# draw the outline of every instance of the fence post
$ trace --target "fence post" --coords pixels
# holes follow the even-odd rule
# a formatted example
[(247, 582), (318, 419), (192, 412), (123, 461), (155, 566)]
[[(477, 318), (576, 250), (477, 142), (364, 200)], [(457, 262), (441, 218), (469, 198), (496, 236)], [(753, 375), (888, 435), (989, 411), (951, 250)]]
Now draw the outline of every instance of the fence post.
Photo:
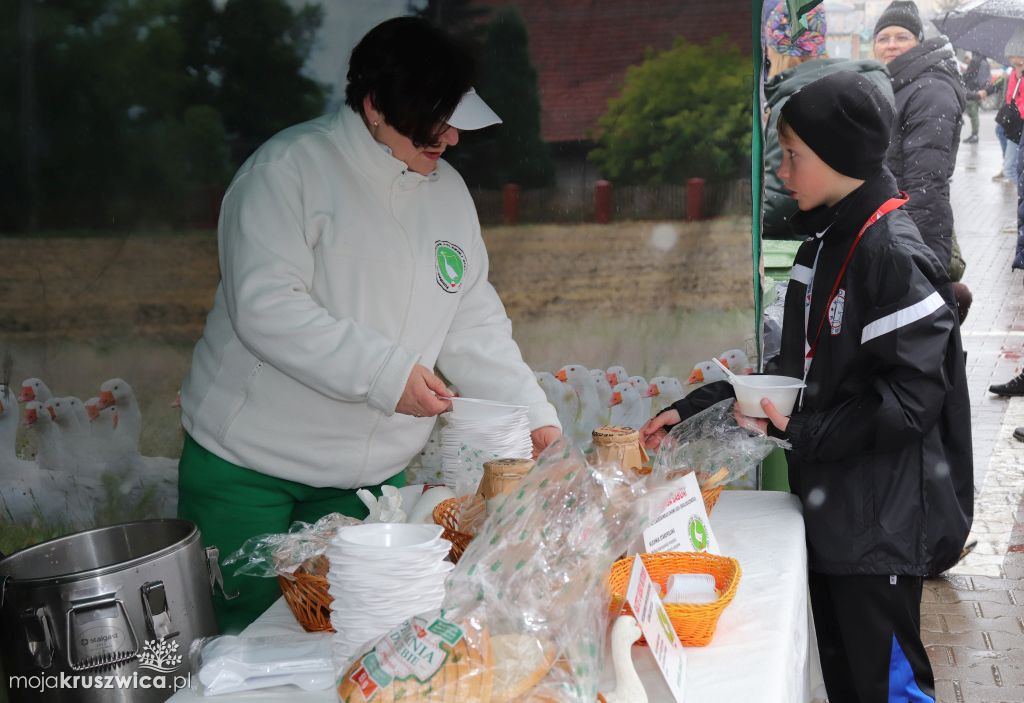
[(705, 184), (705, 180), (701, 178), (695, 177), (687, 180), (686, 187), (686, 218), (689, 222), (703, 219), (703, 205)]
[(517, 225), (519, 220), (520, 196), (521, 190), (519, 185), (514, 183), (506, 183), (503, 187), (502, 191), (503, 197), (503, 220), (506, 225)]
[(595, 184), (594, 188), (595, 208), (595, 222), (601, 224), (605, 224), (609, 223), (611, 218), (612, 198), (612, 185), (610, 181), (604, 180), (598, 180)]

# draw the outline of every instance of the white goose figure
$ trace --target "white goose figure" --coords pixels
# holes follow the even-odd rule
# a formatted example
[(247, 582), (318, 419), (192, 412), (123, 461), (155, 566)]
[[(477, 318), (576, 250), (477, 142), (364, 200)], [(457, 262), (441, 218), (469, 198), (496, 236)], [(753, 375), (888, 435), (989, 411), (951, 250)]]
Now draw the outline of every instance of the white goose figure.
[(590, 441), (593, 429), (602, 425), (607, 424), (609, 412), (607, 405), (602, 406), (599, 400), (594, 378), (584, 366), (577, 364), (571, 364), (563, 367), (555, 374), (556, 378), (564, 383), (568, 383), (576, 392), (580, 402), (580, 410), (572, 429), (572, 436), (575, 441), (582, 444)]
[(611, 386), (613, 387), (619, 383), (626, 382), (629, 378), (629, 374), (623, 366), (619, 365), (612, 365), (606, 371), (606, 376)]
[(610, 409), (611, 405), (612, 391), (612, 386), (605, 372), (598, 369), (595, 369), (590, 372), (594, 380), (597, 390), (599, 403), (602, 407)]
[(27, 472), (33, 472), (37, 469), (34, 463), (19, 458), (16, 453), (16, 437), (19, 419), (19, 410), (16, 395), (11, 387), (0, 383), (0, 477), (7, 478), (23, 475)]
[(696, 364), (693, 368), (687, 380), (687, 385), (691, 385), (709, 383), (717, 381), (726, 380), (726, 373), (711, 361), (703, 361)]
[(36, 455), (35, 462), (40, 469), (51, 471), (59, 471), (66, 470), (69, 462), (66, 457), (63, 438), (60, 429), (54, 421), (49, 407), (38, 401), (29, 401), (25, 407), (25, 425), (35, 436)]
[(53, 394), (45, 383), (41, 379), (33, 377), (23, 381), (18, 399), (22, 402), (38, 401), (44, 403), (53, 398)]
[(642, 636), (641, 628), (634, 617), (630, 615), (623, 615), (617, 618), (612, 628), (611, 639), (612, 660), (616, 682), (615, 688), (611, 692), (598, 694), (598, 700), (604, 703), (647, 703), (648, 697), (634, 666), (631, 654), (632, 645)]
[(650, 402), (629, 382), (616, 384), (613, 390), (611, 402), (611, 423), (615, 425), (638, 429), (649, 419)]
[(580, 403), (579, 398), (572, 386), (561, 382), (552, 374), (548, 372), (539, 372), (535, 375), (548, 400), (555, 408), (564, 432), (569, 433), (576, 422)]
[(60, 428), (68, 464), (64, 469), (80, 473), (97, 474), (104, 468), (97, 465), (94, 454), (87, 413), (80, 399), (72, 396), (52, 398), (47, 404), (54, 422)]
[(651, 398), (651, 411), (652, 415), (658, 414), (665, 408), (685, 396), (685, 392), (681, 383), (677, 378), (660, 376), (652, 379), (648, 387), (647, 397)]
[(118, 452), (131, 456), (137, 455), (139, 451), (139, 440), (141, 432), (141, 412), (132, 388), (125, 380), (118, 378), (114, 378), (103, 383), (100, 388), (99, 405), (101, 409), (112, 406), (116, 406), (118, 411), (118, 426), (114, 433), (115, 444)]
[(720, 356), (719, 360), (735, 374), (751, 374), (754, 372), (747, 354), (742, 349), (731, 349), (723, 352)]
[(643, 396), (649, 387), (649, 383), (645, 377), (637, 375), (638, 376), (631, 376), (628, 380), (630, 384), (637, 388), (638, 392)]

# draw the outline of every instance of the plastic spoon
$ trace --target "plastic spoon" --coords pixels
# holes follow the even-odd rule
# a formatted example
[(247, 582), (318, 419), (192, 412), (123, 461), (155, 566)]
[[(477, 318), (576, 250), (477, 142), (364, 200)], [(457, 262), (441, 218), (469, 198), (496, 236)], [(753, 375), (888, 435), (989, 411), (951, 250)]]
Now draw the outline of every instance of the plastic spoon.
[(715, 364), (726, 374), (730, 383), (734, 385), (738, 377), (724, 364), (717, 358), (713, 358), (712, 361)]

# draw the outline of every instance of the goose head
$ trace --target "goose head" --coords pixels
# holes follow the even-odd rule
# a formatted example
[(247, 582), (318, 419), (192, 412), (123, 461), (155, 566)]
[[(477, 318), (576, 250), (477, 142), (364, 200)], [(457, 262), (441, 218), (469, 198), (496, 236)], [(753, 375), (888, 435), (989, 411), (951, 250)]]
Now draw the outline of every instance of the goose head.
[(127, 382), (119, 378), (113, 378), (103, 383), (100, 388), (99, 400), (101, 409), (116, 404), (124, 406), (130, 405), (133, 402), (134, 396), (132, 388)]
[(749, 374), (754, 372), (746, 353), (740, 349), (731, 349), (724, 352), (720, 355), (719, 361), (734, 373), (743, 374)]
[(37, 401), (45, 403), (53, 397), (51, 392), (47, 385), (41, 380), (33, 377), (23, 381), (18, 397), (21, 402)]
[(619, 383), (627, 381), (629, 377), (628, 373), (622, 365), (612, 365), (606, 371), (606, 376), (609, 382), (613, 387)]

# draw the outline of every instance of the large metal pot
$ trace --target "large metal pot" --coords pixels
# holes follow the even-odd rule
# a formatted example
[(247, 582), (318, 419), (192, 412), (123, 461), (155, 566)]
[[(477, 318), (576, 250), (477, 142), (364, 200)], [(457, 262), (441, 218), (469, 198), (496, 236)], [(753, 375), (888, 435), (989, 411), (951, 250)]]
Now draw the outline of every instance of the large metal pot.
[(176, 688), (187, 684), (189, 672), (188, 649), (194, 638), (217, 634), (211, 595), (214, 576), (219, 577), (215, 548), (203, 551), (197, 526), (185, 520), (162, 519), (133, 522), (81, 532), (30, 547), (0, 560), (0, 653), (11, 702), (32, 701), (89, 703), (96, 702), (155, 702), (167, 700)]

